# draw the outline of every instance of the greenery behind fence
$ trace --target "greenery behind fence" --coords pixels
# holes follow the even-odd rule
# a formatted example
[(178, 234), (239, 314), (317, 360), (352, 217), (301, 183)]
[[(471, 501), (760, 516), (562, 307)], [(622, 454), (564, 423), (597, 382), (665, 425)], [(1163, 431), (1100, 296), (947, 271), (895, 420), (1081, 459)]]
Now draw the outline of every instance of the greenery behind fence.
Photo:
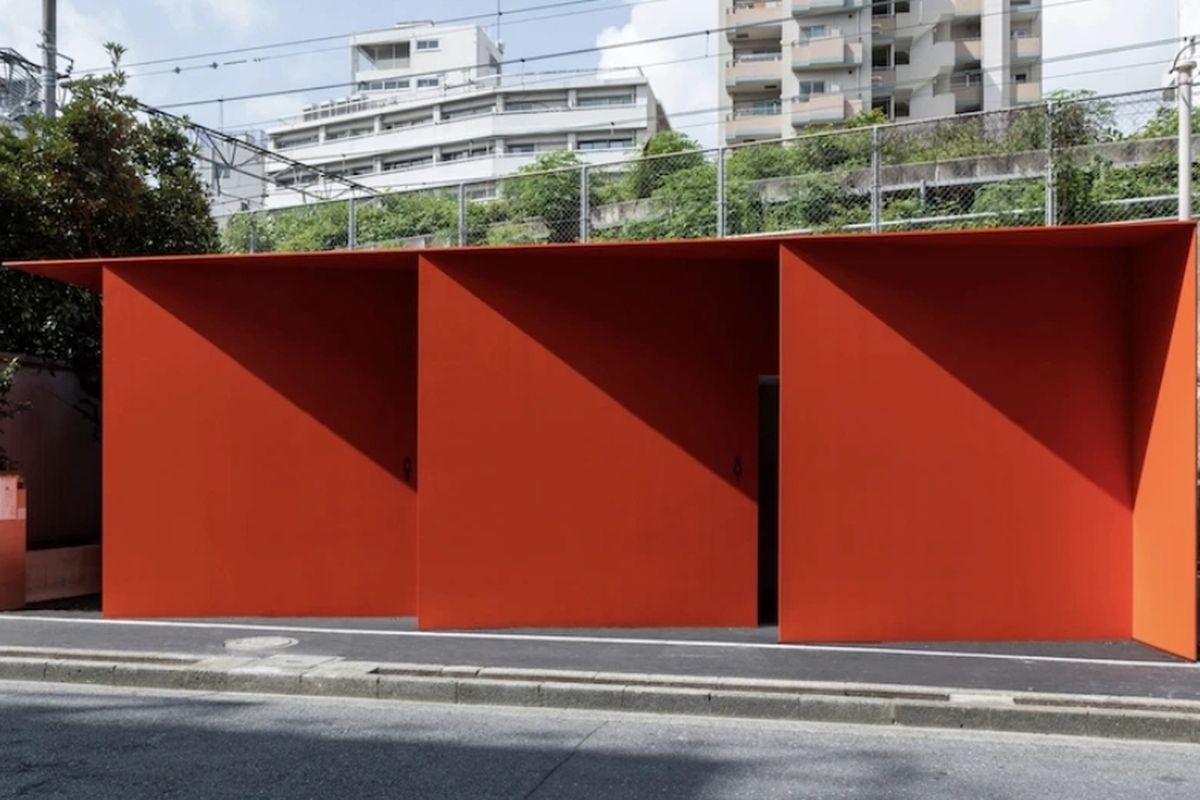
[[(573, 152), (549, 152), (511, 176), (466, 186), (486, 193), (465, 191), (460, 210), (460, 187), (412, 190), (356, 199), (354, 246), (411, 246), (696, 238), (787, 231), (819, 232), (1091, 223), (1169, 217), (1175, 214), (1177, 111), (1158, 94), (1149, 92), (1112, 98), (1093, 97), (1085, 93), (1058, 93), (1045, 104), (934, 121), (888, 125), (878, 112), (864, 112), (845, 123), (786, 140), (705, 151), (692, 139), (672, 130), (657, 134), (636, 157), (615, 165), (585, 165)], [(324, 250), (351, 246), (348, 201), (329, 201), (284, 210), (235, 214), (224, 227), (224, 248), (235, 252)]]

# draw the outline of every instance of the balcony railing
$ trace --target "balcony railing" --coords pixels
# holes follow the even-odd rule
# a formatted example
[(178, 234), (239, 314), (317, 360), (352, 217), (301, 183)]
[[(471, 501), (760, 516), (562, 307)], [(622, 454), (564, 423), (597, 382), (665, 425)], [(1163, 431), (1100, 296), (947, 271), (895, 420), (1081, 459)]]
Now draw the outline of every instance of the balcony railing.
[(861, 9), (867, 4), (868, 0), (793, 0), (793, 16), (802, 16), (835, 13), (841, 11), (847, 11)]
[(955, 42), (955, 64), (961, 64), (971, 62), (980, 62), (982, 59), (983, 49), (982, 40), (978, 38), (971, 39), (959, 40)]
[(733, 142), (750, 138), (761, 139), (772, 139), (781, 137), (784, 133), (780, 122), (782, 109), (782, 104), (777, 103), (758, 106), (736, 108), (732, 114), (727, 115), (724, 128), (726, 141)]
[(861, 100), (851, 100), (845, 93), (839, 92), (816, 94), (794, 100), (791, 106), (791, 120), (793, 126), (803, 126), (813, 124), (841, 122), (862, 110), (863, 104)]
[(727, 37), (732, 41), (740, 34), (749, 34), (751, 38), (765, 37), (776, 34), (782, 24), (784, 12), (781, 0), (760, 0), (752, 3), (739, 3), (726, 10)]
[(740, 57), (726, 63), (725, 80), (726, 86), (731, 88), (740, 85), (744, 86), (772, 82), (778, 83), (781, 79), (780, 73), (782, 58), (782, 54), (775, 54), (770, 58), (756, 57), (752, 58)]
[(1025, 104), (1038, 102), (1042, 98), (1041, 83), (1038, 81), (1031, 81), (1016, 84), (1014, 95), (1014, 99), (1017, 104)]
[(1029, 60), (1039, 58), (1042, 50), (1040, 37), (1029, 36), (1027, 37), (1018, 37), (1011, 40), (1011, 58), (1014, 60)]
[(826, 37), (799, 41), (792, 44), (792, 62), (794, 70), (815, 69), (858, 64), (862, 64), (864, 50), (862, 42), (850, 42), (844, 37)]

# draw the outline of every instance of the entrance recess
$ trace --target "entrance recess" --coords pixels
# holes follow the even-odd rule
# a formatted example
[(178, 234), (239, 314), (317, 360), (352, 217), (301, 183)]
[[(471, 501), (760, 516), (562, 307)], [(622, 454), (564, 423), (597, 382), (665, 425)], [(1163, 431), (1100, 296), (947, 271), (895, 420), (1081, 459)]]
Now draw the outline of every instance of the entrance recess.
[(759, 376), (758, 503), (758, 616), (760, 625), (772, 625), (778, 623), (778, 492), (779, 438), (779, 376)]

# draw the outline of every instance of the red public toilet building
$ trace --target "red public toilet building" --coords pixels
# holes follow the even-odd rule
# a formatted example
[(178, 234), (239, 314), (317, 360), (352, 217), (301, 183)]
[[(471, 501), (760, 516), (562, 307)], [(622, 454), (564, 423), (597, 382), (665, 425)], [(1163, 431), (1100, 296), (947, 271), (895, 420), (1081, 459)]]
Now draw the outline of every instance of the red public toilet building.
[(103, 291), (103, 610), (106, 616), (415, 615), (423, 628), (535, 626), (754, 626), (770, 605), (783, 642), (1131, 638), (1188, 658), (1196, 657), (1197, 441), (1196, 226), (1183, 222), (1104, 227), (438, 250), (166, 257), (16, 264), (17, 268)]

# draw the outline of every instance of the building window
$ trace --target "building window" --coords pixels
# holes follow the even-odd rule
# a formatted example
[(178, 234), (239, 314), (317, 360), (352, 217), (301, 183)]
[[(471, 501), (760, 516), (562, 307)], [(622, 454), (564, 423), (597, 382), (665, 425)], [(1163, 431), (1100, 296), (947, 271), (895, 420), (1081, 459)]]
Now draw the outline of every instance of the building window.
[(438, 159), (443, 162), (454, 161), (472, 158), (483, 157), (492, 154), (492, 147), (489, 143), (488, 145), (475, 145), (454, 151), (444, 151)]
[(1023, 83), (1028, 82), (1029, 77), (1027, 72), (1018, 72), (1014, 74), (1014, 82), (1019, 83)]
[(576, 105), (580, 108), (595, 107), (624, 106), (629, 106), (634, 104), (634, 95), (631, 93), (622, 93), (624, 94), (584, 96), (578, 97)]
[(396, 171), (416, 168), (431, 165), (434, 161), (432, 155), (385, 160), (382, 165), (384, 171)]
[(439, 40), (435, 39), (427, 39), (425, 40), (417, 40), (416, 45), (416, 49), (419, 51), (427, 51), (439, 49)]
[(826, 85), (824, 81), (800, 81), (798, 86), (799, 90), (799, 96), (801, 100), (805, 100), (810, 96), (816, 94), (824, 94), (826, 91)]
[(310, 134), (294, 137), (282, 137), (276, 140), (276, 149), (284, 149), (318, 143), (318, 136), (315, 132)]
[(429, 78), (421, 78), (417, 79), (417, 88), (434, 88), (439, 86), (439, 78), (435, 77)]
[(441, 117), (443, 121), (472, 117), (490, 114), (495, 110), (493, 104), (453, 109), (443, 109)]
[(580, 140), (577, 143), (577, 150), (584, 151), (594, 151), (617, 150), (631, 149), (634, 145), (634, 141), (632, 137), (623, 137), (619, 138), (611, 138)]
[(514, 143), (510, 144), (506, 144), (505, 149), (507, 154), (534, 154), (536, 151), (536, 145), (533, 143)]
[(823, 38), (831, 35), (830, 28), (826, 25), (812, 25), (808, 26), (802, 26), (800, 30), (802, 38), (806, 39), (819, 38)]

